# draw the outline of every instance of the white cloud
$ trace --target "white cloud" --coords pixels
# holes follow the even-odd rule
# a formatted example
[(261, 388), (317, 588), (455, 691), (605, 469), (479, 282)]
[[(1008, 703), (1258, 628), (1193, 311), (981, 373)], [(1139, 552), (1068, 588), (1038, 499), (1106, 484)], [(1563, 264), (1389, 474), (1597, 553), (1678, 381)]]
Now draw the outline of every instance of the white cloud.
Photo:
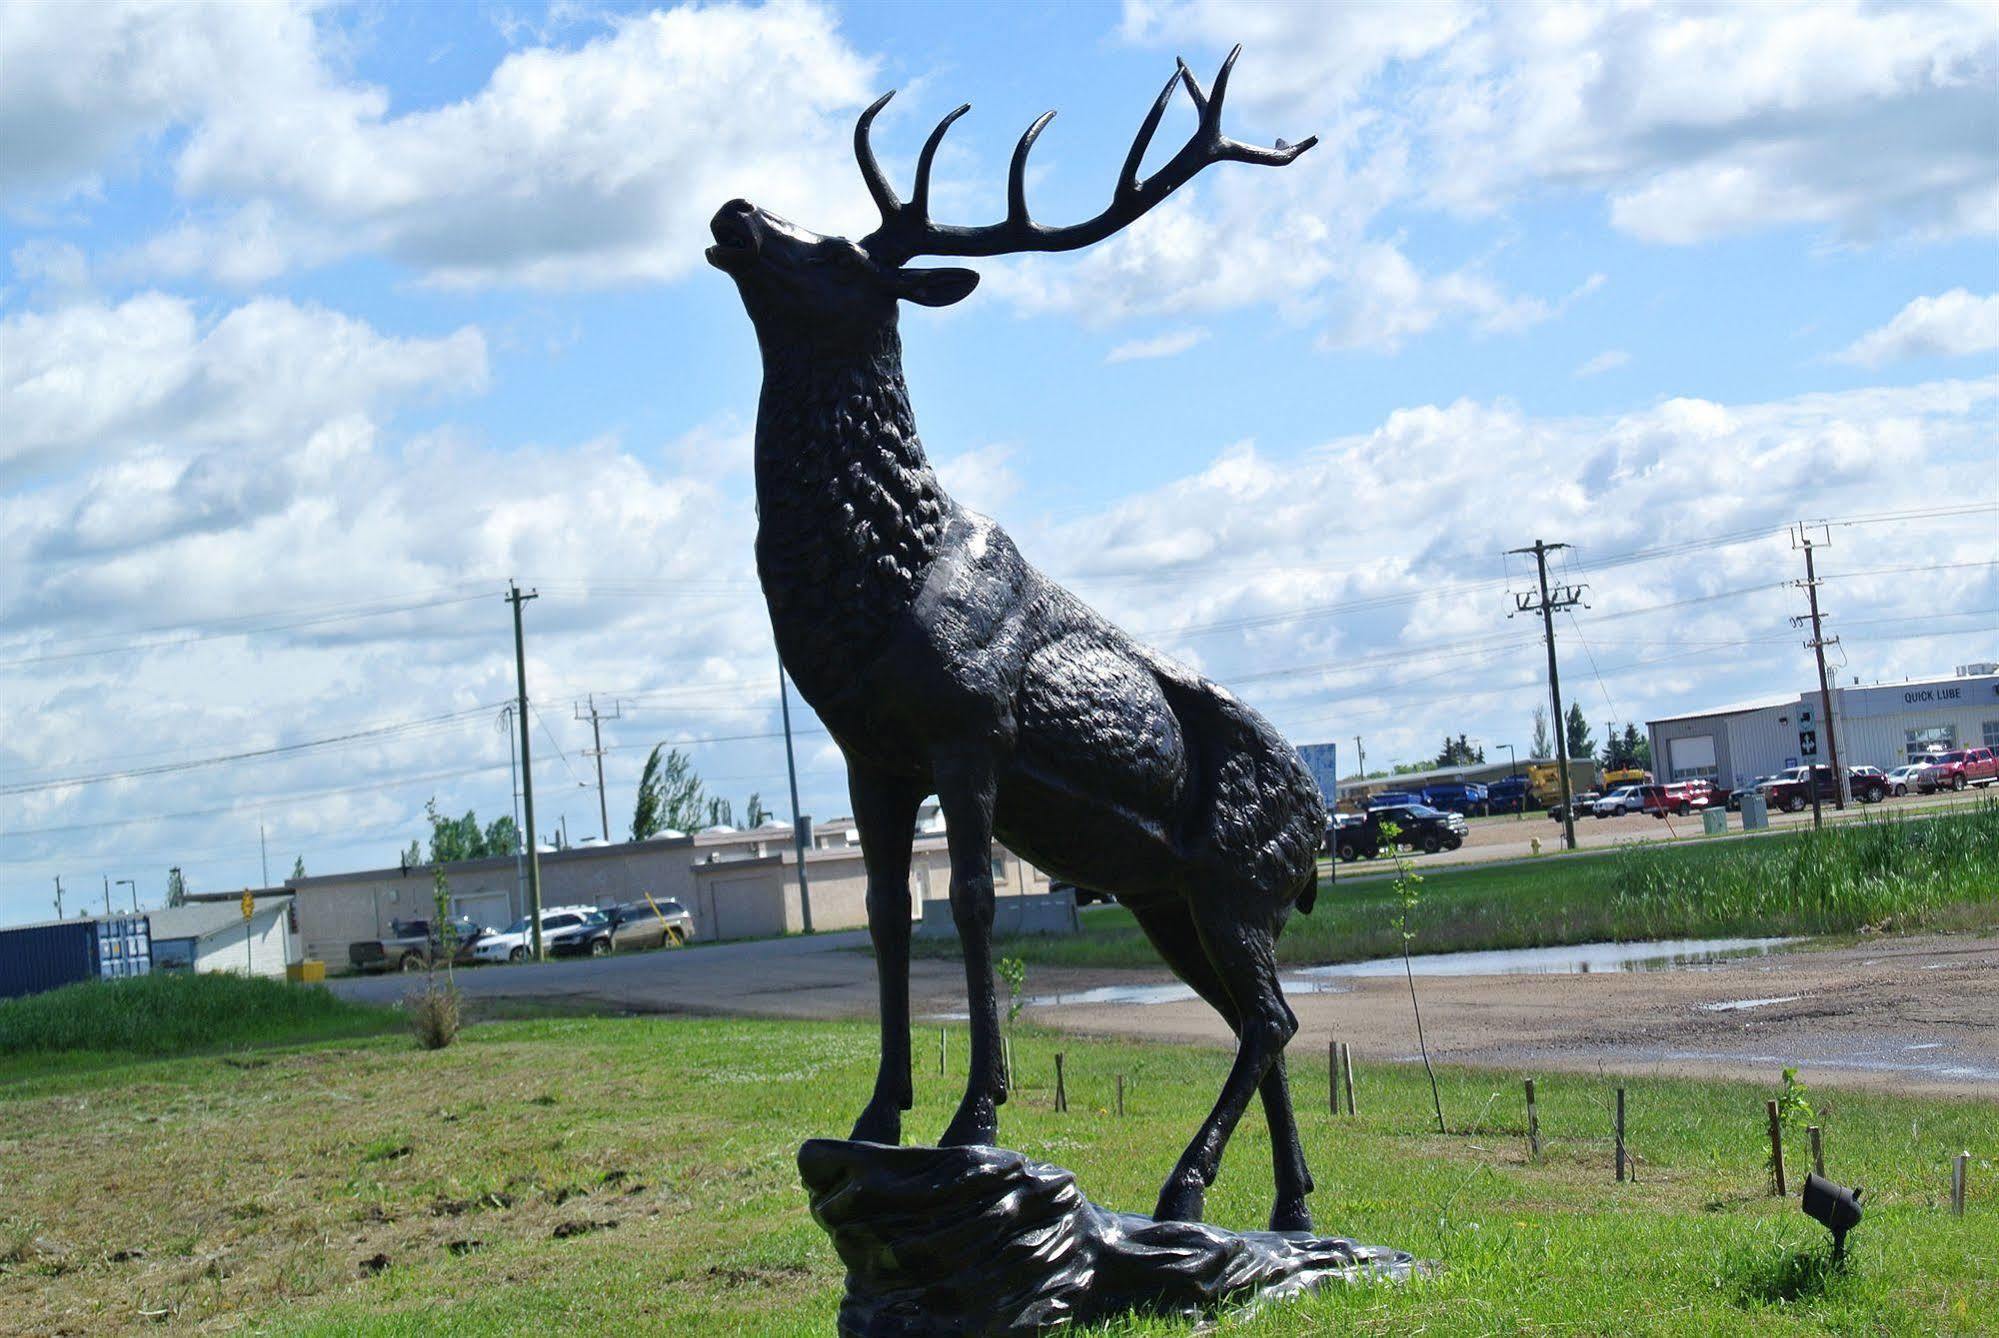
[(1437, 62), (1419, 86), (1423, 134), (1436, 156), (1430, 198), (1466, 212), (1484, 212), (1535, 185), (1604, 191), (1615, 225), (1645, 240), (1681, 244), (1793, 224), (1816, 225), (1845, 240), (1999, 229), (1999, 98), (1999, 30), (1985, 4), (1894, 6), (1845, 1), (1797, 7), (1495, 5)]
[(1589, 378), (1629, 365), (1632, 356), (1626, 351), (1621, 349), (1610, 349), (1602, 352), (1586, 360), (1575, 369), (1573, 375), (1578, 378)]
[(205, 322), (187, 299), (147, 291), (114, 305), (91, 301), (0, 318), (0, 476), (48, 463), (170, 438), (210, 444), (252, 444), (299, 433), (319, 423), (436, 390), (476, 391), (486, 378), (486, 342), (474, 326), (433, 340), (386, 337), (360, 321), (325, 309), (259, 298)]
[[(595, 284), (676, 278), (699, 263), (706, 219), (721, 201), (742, 194), (835, 231), (871, 218), (845, 142), (854, 112), (869, 98), (874, 68), (843, 39), (831, 11), (811, 2), (763, 6), (689, 6), (603, 20), (608, 30), (574, 47), (539, 47), (511, 52), (475, 94), (445, 106), (396, 112), (385, 90), (348, 81), (330, 67), (308, 11), (280, 6), (195, 6), (185, 14), (143, 6), (18, 6), (4, 41), (10, 70), (54, 68), (61, 74), (10, 81), (0, 109), (0, 142), (50, 139), (52, 146), (0, 159), (0, 181), (73, 185), (100, 169), (120, 145), (179, 126), (187, 132), (174, 160), (177, 189), (196, 206), (189, 221), (137, 251), (136, 260), (166, 274), (204, 273), (247, 284), (354, 249), (377, 249), (441, 283)], [(87, 14), (80, 54), (72, 54), (63, 16)]]
[(1914, 298), (1884, 326), (1867, 332), (1836, 357), (1840, 360), (1872, 367), (1912, 357), (1962, 356), (1999, 351), (1999, 293), (1979, 297), (1960, 287), (1939, 295)]
[(1171, 358), (1189, 351), (1209, 338), (1209, 331), (1201, 327), (1188, 327), (1163, 333), (1151, 338), (1129, 341), (1116, 346), (1106, 355), (1105, 362), (1113, 364), (1131, 361)]

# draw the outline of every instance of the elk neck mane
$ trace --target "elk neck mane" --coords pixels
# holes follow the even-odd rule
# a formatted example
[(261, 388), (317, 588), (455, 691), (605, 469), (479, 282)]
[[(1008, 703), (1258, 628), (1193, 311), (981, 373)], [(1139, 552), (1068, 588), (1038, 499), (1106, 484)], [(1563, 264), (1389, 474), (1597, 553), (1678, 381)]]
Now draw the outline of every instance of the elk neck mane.
[(781, 649), (788, 664), (846, 663), (884, 638), (894, 618), (914, 599), (953, 504), (937, 482), (918, 437), (902, 370), (900, 337), (892, 319), (858, 339), (761, 340), (764, 370), (755, 441), (759, 573)]

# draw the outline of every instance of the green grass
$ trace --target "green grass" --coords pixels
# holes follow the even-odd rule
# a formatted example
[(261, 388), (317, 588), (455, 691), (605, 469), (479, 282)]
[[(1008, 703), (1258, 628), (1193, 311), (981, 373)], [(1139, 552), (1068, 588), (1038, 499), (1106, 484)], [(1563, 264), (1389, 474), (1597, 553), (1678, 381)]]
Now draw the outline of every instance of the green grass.
[[(1426, 953), (1665, 938), (1836, 933), (1862, 929), (1979, 928), (1999, 921), (1999, 805), (1988, 801), (1971, 810), (1933, 816), (1870, 819), (1810, 830), (1706, 843), (1632, 844), (1601, 853), (1551, 855), (1530, 862), (1424, 869), (1419, 904), (1410, 916), (1414, 951)], [(1387, 877), (1323, 882), (1315, 910), (1289, 919), (1278, 947), (1280, 962), (1291, 965), (1367, 960), (1401, 953), (1395, 920), (1401, 905)], [(1159, 968), (1159, 959), (1127, 910), (1114, 906), (1085, 909), (1081, 936), (1004, 938), (994, 952), (1039, 965)], [(911, 948), (917, 955), (957, 956), (956, 939), (918, 937)]]
[(156, 1056), (362, 1035), (396, 1028), (401, 1024), (392, 1010), (345, 1001), (322, 989), (222, 973), (166, 973), (112, 982), (88, 982), (0, 1003), (0, 1059), (36, 1055), (108, 1052)]
[[(490, 1023), (437, 1053), (388, 1036), (275, 1052), (251, 1067), (238, 1056), (128, 1062), (91, 1074), (57, 1072), (0, 1083), (0, 1330), (45, 1333), (224, 1330), (296, 1335), (496, 1335), (522, 1333), (829, 1334), (844, 1273), (807, 1211), (791, 1159), (805, 1137), (843, 1134), (873, 1080), (872, 1026), (637, 1017)], [(1451, 1136), (1434, 1134), (1421, 1070), (1362, 1065), (1359, 1120), (1326, 1115), (1324, 1060), (1302, 1052), (1294, 1072), (1321, 1228), (1412, 1250), (1439, 1268), (1427, 1282), (1340, 1292), (1225, 1320), (1225, 1334), (1581, 1332), (1927, 1334), (1990, 1331), (1999, 1307), (1999, 1215), (1992, 1103), (1817, 1092), (1831, 1174), (1868, 1191), (1848, 1270), (1828, 1271), (1824, 1231), (1767, 1190), (1762, 1103), (1777, 1087), (1626, 1079), (1637, 1183), (1612, 1183), (1608, 1079), (1541, 1075), (1542, 1161), (1527, 1161), (1517, 1076), (1441, 1070)], [(1215, 1050), (1076, 1039), (1023, 1029), (1014, 1043), (1023, 1085), (1003, 1112), (1006, 1144), (1071, 1168), (1097, 1202), (1143, 1211), (1220, 1084), (1229, 1056)], [(1262, 1225), (1270, 1194), (1268, 1138), (1252, 1111), (1209, 1198), (1209, 1220), (1236, 1228)], [(908, 1135), (932, 1138), (947, 1121), (962, 1082), (963, 1031), (950, 1077), (920, 1065)], [(1946, 1211), (1948, 1158), (1962, 1147), (1974, 1152), (1971, 1211), (1961, 1220)], [(1051, 1110), (1053, 1053), (1066, 1051), (1071, 1111)], [(1186, 1324), (1130, 1320), (1109, 1333), (1189, 1334)], [(1116, 1074), (1127, 1075), (1127, 1118), (1113, 1113)]]

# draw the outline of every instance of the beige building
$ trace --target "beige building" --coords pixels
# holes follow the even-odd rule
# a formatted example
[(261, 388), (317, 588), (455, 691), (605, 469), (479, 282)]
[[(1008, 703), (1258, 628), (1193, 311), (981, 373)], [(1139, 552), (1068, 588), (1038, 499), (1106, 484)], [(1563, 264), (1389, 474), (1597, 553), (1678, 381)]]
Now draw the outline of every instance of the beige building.
[[(751, 830), (671, 834), (643, 841), (542, 852), (539, 862), (542, 906), (586, 905), (600, 907), (643, 900), (677, 901), (694, 917), (696, 938), (709, 940), (767, 936), (803, 930), (797, 855), (789, 825), (774, 824)], [(304, 953), (335, 971), (347, 969), (349, 943), (390, 936), (392, 920), (427, 919), (434, 913), (433, 865), (289, 879)], [(852, 820), (835, 820), (815, 829), (805, 863), (815, 931), (865, 926), (865, 871)], [(504, 928), (525, 915), (526, 895), (513, 857), (500, 857), (444, 865), (453, 914), (492, 928)], [(949, 865), (944, 836), (932, 804), (919, 824), (912, 860), (912, 920), (921, 920), (924, 901), (948, 898)], [(994, 858), (995, 890), (1001, 896), (1048, 891), (1045, 875), (997, 846)]]

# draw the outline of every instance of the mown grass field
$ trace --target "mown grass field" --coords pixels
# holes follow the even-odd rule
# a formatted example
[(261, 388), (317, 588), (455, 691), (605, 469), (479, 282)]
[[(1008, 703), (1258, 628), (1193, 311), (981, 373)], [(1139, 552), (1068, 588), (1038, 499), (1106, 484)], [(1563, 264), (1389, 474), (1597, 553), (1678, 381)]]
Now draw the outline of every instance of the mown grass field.
[[(843, 1133), (872, 1081), (876, 1036), (868, 1025), (567, 1018), (483, 1024), (434, 1054), (397, 1034), (150, 1061), (107, 1055), (96, 1068), (11, 1069), (0, 1081), (0, 1332), (46, 1334), (221, 1330), (291, 1335), (587, 1333), (830, 1334), (843, 1273), (804, 1205), (791, 1158), (804, 1137)], [(1612, 1183), (1609, 1081), (1546, 1076), (1540, 1085), (1546, 1158), (1529, 1165), (1516, 1076), (1444, 1070), (1449, 1137), (1434, 1133), (1421, 1070), (1363, 1066), (1358, 1121), (1326, 1114), (1324, 1061), (1301, 1055), (1295, 1070), (1321, 1228), (1410, 1249), (1441, 1267), (1427, 1282), (1349, 1290), (1223, 1322), (1222, 1333), (1963, 1333), (1991, 1331), (1999, 1311), (1999, 1181), (1993, 1104), (1839, 1094), (1822, 1113), (1832, 1174), (1867, 1186), (1867, 1214), (1846, 1273), (1827, 1272), (1823, 1230), (1767, 1191), (1760, 1087), (1628, 1080), (1636, 1184)], [(1023, 1030), (1014, 1043), (1023, 1086), (1004, 1112), (1007, 1144), (1072, 1168), (1099, 1202), (1142, 1211), (1220, 1083), (1228, 1056), (1200, 1049), (1084, 1041)], [(1211, 1221), (1260, 1227), (1269, 1204), (1269, 1147), (1259, 1114), (1251, 1111), (1208, 1202)], [(935, 1137), (962, 1084), (963, 1032), (949, 1077), (936, 1073), (934, 1034), (919, 1037), (912, 1138)], [(1974, 1151), (1972, 1211), (1958, 1220), (1945, 1209), (1949, 1156)], [(1055, 1049), (1067, 1051), (1072, 1109), (1056, 1114), (1048, 1087)], [(1186, 1324), (1134, 1320), (1110, 1333), (1184, 1333)], [(1113, 1112), (1115, 1074), (1127, 1074), (1127, 1118)]]
[[(1843, 823), (1825, 828), (1710, 843), (1636, 844), (1605, 852), (1551, 855), (1534, 862), (1424, 870), (1411, 920), (1414, 951), (1424, 953), (1650, 939), (1848, 933), (1862, 928), (1976, 930), (1999, 924), (1999, 805), (1988, 801), (1967, 812)], [(1400, 954), (1399, 897), (1390, 878), (1331, 881), (1323, 878), (1314, 912), (1290, 918), (1278, 946), (1280, 961), (1290, 966), (1364, 960)], [(1084, 910), (1085, 933), (1071, 938), (1013, 938), (1000, 941), (995, 952), (1030, 964), (1159, 968), (1159, 958), (1126, 910), (1112, 905)], [(913, 949), (920, 955), (957, 955), (956, 939), (918, 937)]]

